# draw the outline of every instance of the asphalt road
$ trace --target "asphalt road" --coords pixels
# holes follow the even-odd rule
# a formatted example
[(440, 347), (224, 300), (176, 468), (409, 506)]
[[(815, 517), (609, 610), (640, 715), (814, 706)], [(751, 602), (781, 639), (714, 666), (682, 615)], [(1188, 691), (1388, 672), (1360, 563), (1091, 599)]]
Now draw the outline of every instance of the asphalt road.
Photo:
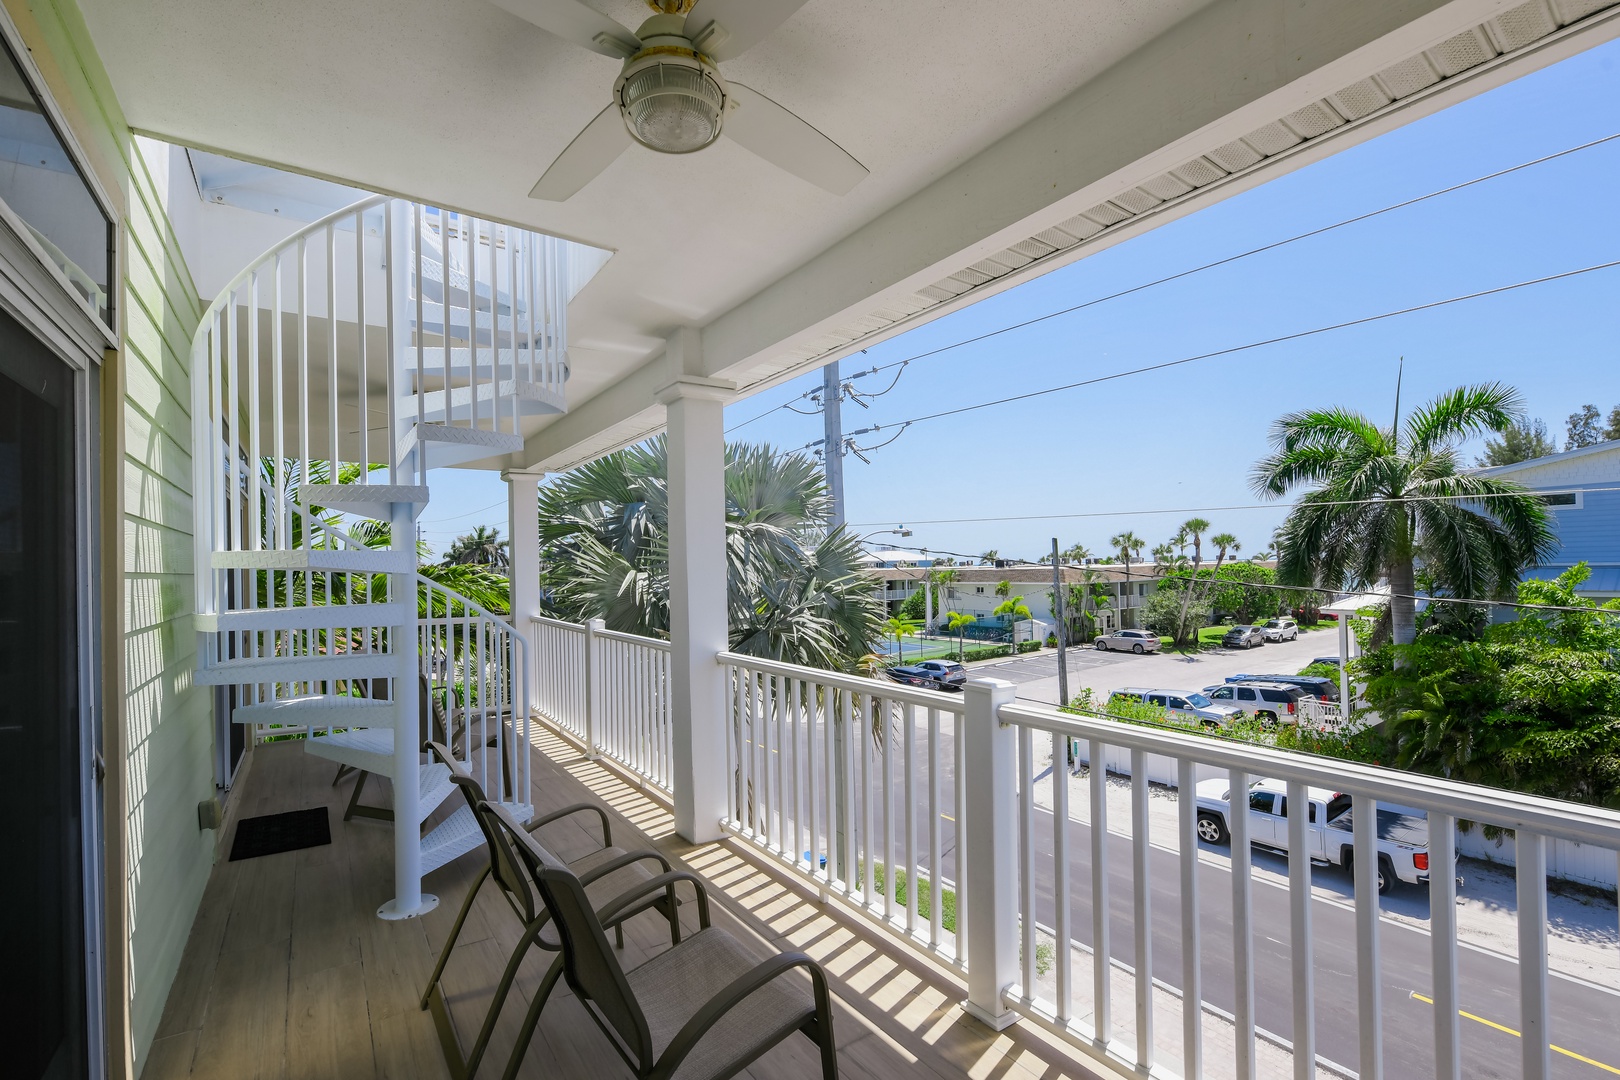
[[(1432, 995), (1429, 936), (1412, 926), (1380, 920), (1380, 954), (1386, 1076), (1395, 1077), (1433, 1076), (1433, 1008), (1412, 994)], [(1483, 1021), (1511, 1029), (1518, 1028), (1518, 965), (1512, 960), (1470, 949), (1458, 950), (1460, 1008), (1482, 1019), (1462, 1019), (1463, 1076), (1488, 1080), (1520, 1077), (1520, 1039)], [(1317, 1053), (1355, 1071), (1359, 1053), (1354, 913), (1345, 905), (1316, 898), (1312, 906)], [(1612, 1075), (1620, 1064), (1620, 997), (1556, 976), (1549, 979), (1553, 1042), (1611, 1070), (1555, 1052), (1551, 1076), (1566, 1080)], [(1288, 891), (1256, 878), (1251, 885), (1256, 1024), (1278, 1035), (1293, 1038)], [(1230, 1013), (1236, 997), (1233, 972), (1232, 875), (1225, 862), (1199, 862), (1202, 997), (1207, 1002)], [(1170, 986), (1181, 987), (1180, 866), (1177, 853), (1154, 848), (1150, 862), (1153, 975)], [(1119, 961), (1135, 966), (1130, 840), (1111, 833), (1108, 839), (1111, 955)], [(1091, 945), (1090, 826), (1070, 821), (1071, 927), (1075, 941)], [(1035, 823), (1037, 921), (1053, 925), (1052, 816), (1038, 809)], [(1256, 859), (1286, 866), (1285, 859), (1256, 851)], [(1129, 999), (1115, 1002), (1115, 1011), (1132, 1009)], [(1340, 874), (1337, 869), (1317, 868), (1315, 874)]]

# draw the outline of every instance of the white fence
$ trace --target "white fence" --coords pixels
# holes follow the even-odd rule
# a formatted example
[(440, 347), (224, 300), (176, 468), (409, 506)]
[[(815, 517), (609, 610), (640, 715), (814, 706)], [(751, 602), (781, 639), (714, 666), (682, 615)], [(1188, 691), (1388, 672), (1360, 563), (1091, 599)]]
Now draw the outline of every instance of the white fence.
[[(1520, 1076), (1536, 1080), (1552, 1075), (1552, 1010), (1547, 961), (1546, 871), (1548, 847), (1561, 840), (1606, 852), (1612, 866), (1620, 840), (1620, 813), (1353, 764), (1234, 744), (1016, 704), (1010, 684), (974, 683), (968, 690), (967, 847), (972, 861), (969, 972), (970, 1010), (996, 1024), (1022, 1015), (1117, 1066), (1140, 1072), (1256, 1076), (1263, 1033), (1270, 1053), (1291, 1054), (1294, 1076), (1314, 1076), (1320, 1064), (1318, 1018), (1326, 1019), (1327, 1058), (1364, 1077), (1395, 1075), (1458, 1077), (1478, 1069), (1477, 1047), (1460, 1039), (1459, 1009), (1479, 1006), (1461, 998), (1455, 900), (1455, 821), (1465, 819), (1515, 830), (1517, 839), (1517, 960), (1502, 956), (1486, 985), (1469, 983), (1470, 998), (1516, 985)], [(1305, 803), (1307, 786), (1326, 786), (1353, 798), (1354, 882), (1349, 916), (1314, 902), (1311, 860), (1289, 860), (1284, 894), (1253, 879), (1249, 813), (1228, 814), (1230, 866), (1217, 870), (1192, 855), (1200, 845), (1194, 777), (1213, 769), (1240, 793), (1261, 776), (1285, 782), (1290, 805)], [(1381, 921), (1377, 879), (1377, 811), (1380, 802), (1423, 810), (1430, 823), (1429, 934), (1418, 949), (1383, 949), (1393, 931)], [(1131, 776), (1125, 820), (1111, 821), (1107, 784), (1088, 784), (1089, 813), (1083, 826), (1071, 820), (1067, 783), (1055, 783), (1046, 808), (1035, 800), (1040, 757), (1062, 762), (1066, 739), (1082, 740), (1092, 761), (1128, 753)], [(1178, 790), (1173, 830), (1151, 824), (1148, 758), (1175, 762)], [(1226, 1035), (1205, 1047), (1210, 992), (1225, 1000)], [(1287, 845), (1307, 851), (1307, 816), (1289, 815)], [(1408, 988), (1422, 1011), (1383, 998), (1390, 984)], [(1038, 972), (1043, 948), (1049, 949), (1053, 979)], [(1160, 949), (1179, 954), (1175, 965), (1154, 962)], [(1180, 1027), (1179, 1038), (1160, 1038), (1167, 1019)], [(1115, 928), (1128, 932), (1130, 947), (1114, 947)], [(1386, 1037), (1400, 1044), (1400, 1056), (1384, 1054)], [(1170, 875), (1175, 887), (1155, 890), (1158, 875)], [(1318, 918), (1335, 923), (1318, 936), (1312, 924)], [(1153, 910), (1169, 896), (1176, 915)]]
[(671, 740), (668, 642), (606, 630), (599, 619), (583, 625), (545, 618), (532, 619), (537, 708), (541, 715), (583, 745), (591, 756), (607, 756), (665, 794), (671, 792)]
[(966, 953), (966, 899), (954, 884), (964, 876), (957, 826), (965, 800), (960, 754), (964, 732), (963, 696), (790, 665), (732, 653), (722, 653), (731, 705), (728, 717), (728, 827), (830, 892), (838, 893), (888, 930), (945, 961), (961, 965)]

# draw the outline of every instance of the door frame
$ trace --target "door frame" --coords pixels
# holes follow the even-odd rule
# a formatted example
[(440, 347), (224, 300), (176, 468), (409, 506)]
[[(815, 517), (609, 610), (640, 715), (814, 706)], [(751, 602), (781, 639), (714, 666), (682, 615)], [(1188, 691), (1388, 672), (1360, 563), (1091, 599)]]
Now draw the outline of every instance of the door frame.
[[(121, 707), (107, 708), (104, 626), (121, 612), (122, 567), (106, 582), (107, 527), (118, 527), (118, 493), (103, 486), (118, 479), (103, 460), (103, 453), (123, 446), (116, 377), (121, 317), (118, 301), (125, 265), (125, 235), (121, 215), (91, 166), (8, 10), (0, 5), (0, 33), (97, 204), (111, 224), (112, 262), (108, 294), (111, 325), (101, 320), (48, 257), (17, 214), (0, 199), (0, 307), (70, 369), (72, 385), (67, 420), (72, 426), (75, 605), (78, 645), (78, 726), (80, 791), (86, 1061), (92, 1080), (108, 1076), (110, 1051), (124, 1059), (129, 1050), (110, 1047), (109, 969), (124, 944), (109, 940), (108, 894), (123, 897), (122, 881), (108, 882), (110, 868), (122, 866), (122, 837), (108, 847), (107, 803), (122, 798), (121, 732), (116, 730)], [(117, 425), (103, 431), (103, 421), (114, 418)], [(107, 633), (123, 634), (121, 621)]]

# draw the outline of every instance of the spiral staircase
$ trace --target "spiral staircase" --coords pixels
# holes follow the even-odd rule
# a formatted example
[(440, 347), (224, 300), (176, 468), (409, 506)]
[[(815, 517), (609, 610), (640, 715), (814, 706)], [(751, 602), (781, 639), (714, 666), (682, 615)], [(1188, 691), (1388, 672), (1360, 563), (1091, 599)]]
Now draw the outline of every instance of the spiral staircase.
[(482, 842), (470, 809), (462, 807), (424, 836), (420, 827), (453, 791), (447, 765), (423, 761), (423, 737), (442, 738), (493, 799), (529, 814), (527, 643), (511, 624), (419, 573), (414, 524), (428, 501), (427, 470), (489, 461), (494, 468), (523, 446), (523, 418), (565, 411), (567, 268), (565, 241), (389, 197), (373, 197), (312, 223), (251, 264), (222, 291), (201, 322), (192, 347), (198, 640), (197, 683), (230, 688), (231, 721), (249, 726), (254, 739), (302, 737), (305, 751), (356, 771), (392, 780), (394, 822), (395, 896), (378, 911), (383, 918), (413, 918), (437, 904), (419, 888), (422, 875)]

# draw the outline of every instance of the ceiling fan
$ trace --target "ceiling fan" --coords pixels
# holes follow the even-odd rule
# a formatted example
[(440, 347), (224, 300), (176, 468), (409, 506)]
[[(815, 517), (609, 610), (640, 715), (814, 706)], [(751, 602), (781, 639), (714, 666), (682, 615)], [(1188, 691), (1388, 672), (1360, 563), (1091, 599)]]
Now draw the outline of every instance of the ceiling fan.
[(634, 32), (578, 0), (493, 0), (498, 6), (559, 37), (624, 63), (612, 90), (612, 100), (559, 155), (532, 190), (530, 198), (564, 202), (608, 167), (633, 141), (661, 153), (692, 153), (710, 145), (723, 134), (774, 165), (836, 194), (845, 194), (869, 173), (855, 158), (799, 117), (757, 91), (723, 78), (716, 66), (758, 43), (801, 7), (805, 0), (646, 0), (655, 13)]

